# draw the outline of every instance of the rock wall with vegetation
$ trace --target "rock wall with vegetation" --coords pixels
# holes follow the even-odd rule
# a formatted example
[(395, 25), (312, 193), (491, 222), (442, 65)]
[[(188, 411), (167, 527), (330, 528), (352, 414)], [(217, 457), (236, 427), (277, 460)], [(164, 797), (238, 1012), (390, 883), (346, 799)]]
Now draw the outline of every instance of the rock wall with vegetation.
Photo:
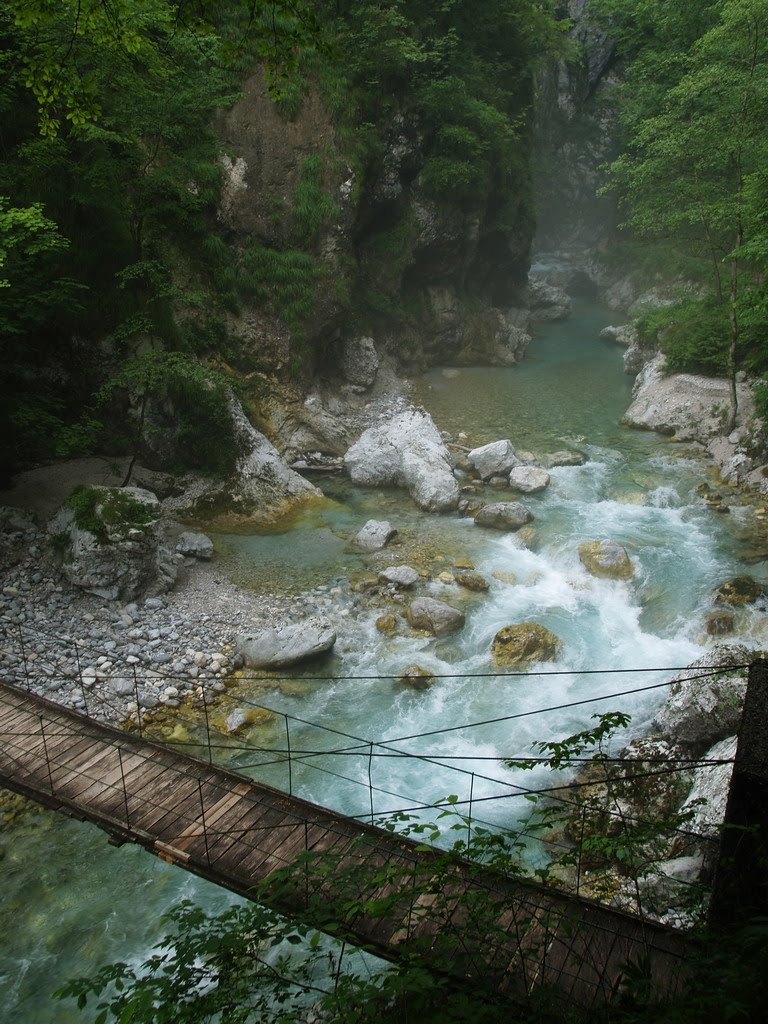
[[(303, 397), (317, 377), (338, 375), (346, 347), (363, 337), (409, 367), (436, 361), (511, 363), (520, 355), (526, 336), (507, 309), (522, 304), (534, 223), (530, 162), (533, 85), (536, 67), (557, 45), (561, 34), (548, 4), (488, 2), (480, 9), (465, 0), (444, 3), (346, 0), (330, 9), (314, 0), (266, 5), (228, 2), (200, 7), (158, 0), (0, 3), (0, 55), (11, 72), (0, 96), (4, 127), (0, 152), (0, 244), (3, 296), (0, 329), (6, 338), (1, 406), (4, 472), (46, 458), (89, 453), (134, 454), (151, 465), (223, 473), (233, 458), (209, 442), (226, 421), (224, 376), (235, 382), (255, 413), (266, 396)], [(162, 433), (164, 451), (151, 442)]]

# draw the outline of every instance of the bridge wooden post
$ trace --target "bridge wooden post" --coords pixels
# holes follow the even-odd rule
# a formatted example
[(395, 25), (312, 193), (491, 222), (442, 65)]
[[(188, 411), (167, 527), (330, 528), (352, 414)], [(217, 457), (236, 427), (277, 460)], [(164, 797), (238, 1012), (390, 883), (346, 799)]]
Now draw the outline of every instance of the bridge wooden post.
[(758, 659), (750, 668), (734, 766), (713, 886), (709, 917), (710, 924), (718, 927), (742, 923), (754, 916), (768, 914), (768, 661)]
[(288, 715), (284, 713), (284, 717), (286, 733), (286, 741), (288, 772), (288, 791), (289, 797), (293, 795), (292, 762), (292, 755), (289, 722)]
[(21, 657), (22, 661), (25, 685), (27, 691), (31, 691), (28, 662), (25, 643), (24, 644), (23, 630), (20, 624), (17, 627)]
[(50, 760), (44, 727), (44, 720), (42, 715), (39, 715), (40, 729), (48, 777), (50, 792), (53, 796), (54, 790)]
[(89, 715), (88, 703), (87, 702), (85, 686), (78, 644), (73, 640), (73, 645), (77, 670), (83, 702), (84, 711), (86, 715)]

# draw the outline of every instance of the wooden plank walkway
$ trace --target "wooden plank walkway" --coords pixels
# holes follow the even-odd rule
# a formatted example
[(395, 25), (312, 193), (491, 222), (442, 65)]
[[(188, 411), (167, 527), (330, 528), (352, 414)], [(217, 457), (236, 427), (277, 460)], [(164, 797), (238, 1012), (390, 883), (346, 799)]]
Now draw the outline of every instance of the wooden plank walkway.
[[(235, 773), (96, 721), (0, 681), (0, 783), (51, 808), (98, 825), (116, 841), (139, 843), (152, 853), (242, 895), (267, 902), (296, 917), (332, 929), (389, 960), (418, 951), (433, 968), (515, 997), (525, 997), (541, 986), (556, 987), (570, 1003), (586, 1009), (609, 1002), (621, 989), (626, 963), (649, 962), (653, 988), (660, 997), (674, 993), (680, 984), (686, 945), (683, 935), (659, 925), (531, 883), (493, 873), (468, 862), (446, 860), (440, 852), (284, 793)], [(264, 880), (279, 869), (285, 869), (263, 889)]]

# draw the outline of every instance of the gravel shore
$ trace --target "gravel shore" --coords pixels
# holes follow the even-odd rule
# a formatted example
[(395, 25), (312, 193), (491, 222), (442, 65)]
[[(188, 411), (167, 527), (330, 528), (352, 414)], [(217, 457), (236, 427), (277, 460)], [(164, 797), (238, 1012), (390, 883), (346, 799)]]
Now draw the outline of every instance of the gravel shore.
[(12, 510), (3, 523), (0, 578), (0, 677), (103, 720), (122, 722), (140, 711), (177, 707), (186, 694), (202, 696), (201, 684), (223, 691), (225, 678), (239, 665), (234, 652), (234, 635), (257, 624), (268, 626), (328, 610), (330, 602), (327, 593), (300, 595), (257, 593), (239, 589), (213, 564), (179, 556), (179, 581), (170, 593), (133, 602), (105, 601), (68, 584), (61, 575), (44, 530), (22, 511)]

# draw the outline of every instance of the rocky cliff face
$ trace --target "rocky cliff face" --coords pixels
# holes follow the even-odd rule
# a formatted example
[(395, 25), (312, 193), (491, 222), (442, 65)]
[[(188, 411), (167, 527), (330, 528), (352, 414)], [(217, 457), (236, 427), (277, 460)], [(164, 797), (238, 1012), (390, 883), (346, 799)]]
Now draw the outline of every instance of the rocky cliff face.
[(588, 247), (597, 248), (612, 231), (616, 223), (615, 208), (611, 199), (597, 197), (596, 192), (603, 183), (600, 166), (615, 155), (617, 127), (610, 101), (610, 91), (619, 79), (614, 41), (596, 23), (589, 10), (589, 0), (562, 0), (560, 14), (573, 22), (569, 34), (575, 50), (575, 57), (557, 62), (540, 78), (537, 132), (539, 189), (539, 220), (537, 242), (540, 249), (549, 251)]
[[(377, 129), (376, 155), (363, 164), (345, 156), (345, 145), (316, 88), (310, 86), (296, 114), (288, 118), (271, 97), (261, 73), (250, 76), (236, 105), (219, 116), (216, 127), (227, 155), (223, 158), (224, 184), (219, 212), (219, 232), (246, 271), (252, 266), (264, 285), (226, 317), (233, 350), (232, 364), (242, 373), (269, 373), (298, 395), (305, 392), (312, 377), (345, 377), (346, 351), (362, 336), (372, 339), (373, 354), (387, 353), (396, 364), (414, 368), (436, 363), (510, 365), (520, 358), (528, 341), (525, 319), (517, 309), (523, 304), (533, 224), (525, 196), (519, 196), (511, 228), (499, 228), (495, 210), (434, 200), (422, 186), (426, 130), (415, 115), (397, 112)], [(317, 222), (309, 232), (302, 220), (306, 170), (311, 166), (316, 174), (312, 187)], [(349, 381), (363, 390), (373, 382)]]

